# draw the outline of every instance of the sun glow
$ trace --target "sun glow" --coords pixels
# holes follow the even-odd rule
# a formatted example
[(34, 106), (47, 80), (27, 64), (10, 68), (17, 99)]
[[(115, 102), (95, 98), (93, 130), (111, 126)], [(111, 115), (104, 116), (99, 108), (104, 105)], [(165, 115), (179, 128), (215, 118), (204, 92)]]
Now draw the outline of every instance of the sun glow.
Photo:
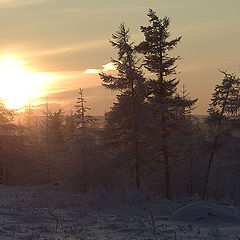
[(10, 57), (0, 58), (0, 97), (3, 101), (7, 108), (12, 109), (20, 109), (29, 104), (29, 99), (33, 103), (38, 101), (38, 98), (46, 94), (46, 88), (49, 83), (53, 77), (46, 73), (38, 73), (30, 70), (26, 67), (24, 63), (14, 58)]

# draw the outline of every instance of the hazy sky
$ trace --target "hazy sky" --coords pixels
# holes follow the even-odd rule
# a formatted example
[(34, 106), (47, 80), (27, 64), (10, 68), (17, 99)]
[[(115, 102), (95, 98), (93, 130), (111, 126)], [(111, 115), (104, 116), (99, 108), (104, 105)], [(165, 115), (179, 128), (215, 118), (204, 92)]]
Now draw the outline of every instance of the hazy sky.
[(78, 87), (84, 88), (88, 102), (93, 114), (103, 114), (105, 110), (108, 110), (114, 100), (114, 93), (106, 90), (101, 86), (101, 81), (97, 74), (83, 73), (88, 69), (103, 69), (102, 65), (106, 65), (115, 54), (108, 41), (112, 34), (117, 30), (120, 23), (124, 21), (130, 28), (133, 38), (136, 42), (141, 41), (143, 37), (139, 30), (139, 26), (148, 24), (147, 12), (150, 7), (157, 12), (160, 17), (167, 15), (171, 20), (171, 26), (170, 31), (173, 37), (182, 36), (182, 41), (172, 55), (180, 55), (182, 59), (178, 63), (180, 73), (178, 77), (193, 97), (199, 97), (198, 107), (193, 113), (200, 114), (205, 114), (207, 109), (211, 93), (216, 83), (220, 82), (222, 75), (218, 72), (218, 68), (232, 72), (239, 73), (240, 59), (240, 0), (128, 0), (0, 0), (0, 57), (11, 56), (16, 57), (26, 63), (26, 65), (34, 71), (48, 73), (59, 77), (48, 86), (48, 100), (55, 103), (55, 109), (61, 107), (66, 110), (73, 108), (76, 100)]

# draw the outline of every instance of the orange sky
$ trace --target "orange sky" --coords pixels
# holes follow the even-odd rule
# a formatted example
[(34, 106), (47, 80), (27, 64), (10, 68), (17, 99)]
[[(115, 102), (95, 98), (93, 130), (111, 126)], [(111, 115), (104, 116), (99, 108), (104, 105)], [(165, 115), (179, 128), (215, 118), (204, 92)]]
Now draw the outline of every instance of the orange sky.
[[(25, 63), (24, 67), (36, 73), (47, 74), (54, 77), (46, 88), (42, 100), (48, 95), (50, 109), (55, 110), (62, 108), (67, 111), (72, 109), (76, 101), (78, 87), (84, 88), (89, 105), (92, 109), (92, 114), (101, 115), (111, 106), (114, 99), (114, 93), (106, 90), (101, 86), (101, 81), (96, 73), (86, 69), (109, 70), (105, 65), (110, 63), (110, 58), (116, 55), (108, 40), (118, 28), (120, 22), (124, 21), (130, 27), (133, 38), (137, 43), (143, 39), (138, 26), (147, 24), (147, 8), (153, 8), (161, 16), (167, 15), (171, 20), (171, 26), (170, 31), (174, 37), (182, 35), (182, 40), (177, 49), (171, 53), (182, 57), (178, 64), (179, 73), (178, 77), (185, 85), (191, 96), (198, 99), (198, 108), (194, 110), (194, 114), (205, 114), (207, 109), (211, 93), (216, 83), (220, 83), (221, 77), (218, 68), (238, 73), (240, 62), (240, 50), (239, 46), (240, 38), (240, 17), (239, 13), (240, 1), (236, 0), (198, 0), (123, 0), (119, 1), (105, 0), (17, 0), (0, 0), (0, 26), (1, 30), (0, 45), (0, 58), (11, 56)], [(5, 76), (0, 76), (0, 81), (4, 81)]]

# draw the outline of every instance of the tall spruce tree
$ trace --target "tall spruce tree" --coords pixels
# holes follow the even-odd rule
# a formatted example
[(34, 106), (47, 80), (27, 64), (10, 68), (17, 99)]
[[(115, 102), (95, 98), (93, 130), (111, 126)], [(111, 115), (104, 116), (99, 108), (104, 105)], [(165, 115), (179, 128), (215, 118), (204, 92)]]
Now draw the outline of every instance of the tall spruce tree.
[(229, 74), (225, 71), (220, 71), (224, 76), (222, 80), (221, 84), (216, 85), (215, 89), (212, 95), (211, 102), (209, 105), (207, 122), (214, 131), (214, 135), (213, 142), (211, 146), (207, 169), (205, 178), (202, 198), (205, 199), (207, 198), (207, 194), (209, 179), (211, 171), (212, 166), (214, 162), (215, 153), (217, 148), (219, 144), (219, 141), (225, 130), (230, 120), (231, 120), (238, 116), (239, 111), (240, 107), (239, 96), (239, 91), (240, 79), (233, 74)]
[(145, 40), (139, 44), (137, 48), (139, 52), (144, 54), (144, 67), (152, 74), (156, 76), (148, 80), (148, 100), (152, 107), (153, 122), (151, 124), (153, 136), (157, 141), (153, 140), (158, 146), (158, 153), (163, 159), (165, 186), (165, 196), (169, 199), (171, 194), (170, 175), (170, 164), (171, 154), (169, 154), (175, 150), (170, 150), (170, 146), (172, 145), (171, 140), (173, 131), (180, 127), (180, 123), (179, 119), (183, 117), (187, 111), (191, 110), (197, 100), (185, 99), (176, 93), (179, 81), (174, 76), (176, 73), (176, 61), (180, 59), (179, 56), (175, 57), (169, 56), (169, 52), (175, 48), (180, 41), (181, 37), (170, 39), (169, 26), (170, 22), (169, 17), (159, 18), (153, 10), (149, 9), (148, 14), (150, 26), (141, 26), (141, 30), (145, 37)]
[(144, 88), (145, 80), (141, 68), (138, 64), (137, 53), (134, 43), (130, 41), (129, 29), (125, 27), (124, 23), (121, 23), (118, 31), (112, 35), (110, 42), (117, 51), (118, 59), (112, 59), (117, 71), (117, 76), (104, 73), (100, 73), (100, 77), (103, 81), (103, 86), (111, 90), (121, 92), (117, 97), (117, 101), (111, 109), (106, 115), (106, 126), (108, 137), (108, 142), (115, 151), (115, 158), (120, 161), (121, 168), (129, 168), (135, 172), (135, 178), (136, 188), (140, 189), (141, 162), (140, 155), (140, 145), (142, 140), (140, 132), (143, 130), (143, 126), (141, 122), (143, 117), (142, 108), (143, 110), (145, 95), (145, 86)]

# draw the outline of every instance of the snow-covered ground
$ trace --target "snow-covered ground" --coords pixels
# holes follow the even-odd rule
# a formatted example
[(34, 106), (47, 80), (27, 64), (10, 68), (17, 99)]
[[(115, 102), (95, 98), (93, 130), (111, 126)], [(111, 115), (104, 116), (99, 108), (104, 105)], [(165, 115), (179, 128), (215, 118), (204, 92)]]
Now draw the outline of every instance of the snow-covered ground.
[(142, 201), (141, 196), (134, 195), (125, 200), (122, 196), (107, 193), (99, 190), (92, 191), (86, 194), (71, 193), (64, 190), (58, 185), (44, 185), (40, 186), (28, 186), (20, 187), (0, 186), (0, 239), (25, 239), (30, 240), (34, 239), (57, 240), (66, 239), (70, 240), (81, 239), (128, 239), (169, 240), (174, 239), (179, 240), (186, 239), (211, 240), (235, 240), (240, 239), (240, 208), (229, 205), (218, 204), (207, 202), (197, 202), (183, 207), (178, 203), (163, 199), (153, 203)]

